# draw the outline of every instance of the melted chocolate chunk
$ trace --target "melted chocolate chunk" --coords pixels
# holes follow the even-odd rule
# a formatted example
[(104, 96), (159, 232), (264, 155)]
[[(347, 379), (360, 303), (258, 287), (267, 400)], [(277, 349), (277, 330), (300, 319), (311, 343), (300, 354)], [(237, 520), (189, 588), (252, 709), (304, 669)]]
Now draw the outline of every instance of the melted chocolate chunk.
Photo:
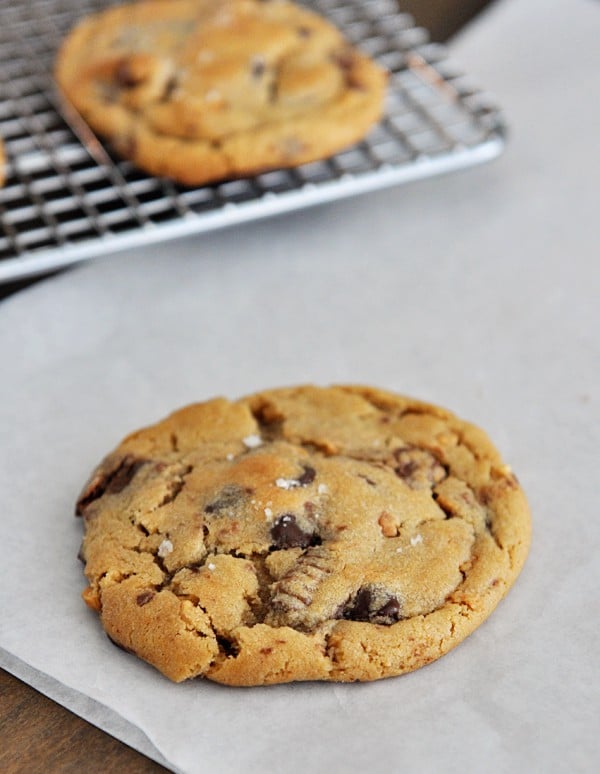
[(375, 592), (369, 587), (361, 587), (352, 601), (352, 599), (337, 611), (336, 617), (361, 622), (368, 622), (386, 625), (390, 625), (401, 619), (401, 608), (398, 599), (389, 593)]
[(235, 507), (240, 504), (247, 492), (242, 487), (237, 484), (229, 484), (223, 488), (216, 499), (205, 506), (204, 511), (207, 513), (217, 513), (223, 510)]
[(400, 616), (400, 605), (398, 601), (394, 596), (390, 600), (377, 611), (377, 615), (382, 617), (389, 618), (394, 621), (399, 620)]
[(139, 85), (144, 79), (142, 78), (133, 71), (131, 64), (127, 59), (123, 59), (117, 66), (114, 73), (114, 78), (119, 87), (127, 89), (134, 88)]
[(217, 642), (219, 646), (227, 657), (234, 657), (238, 655), (239, 649), (235, 642), (223, 636), (217, 635)]
[(148, 463), (146, 460), (142, 460), (127, 456), (108, 480), (105, 488), (105, 492), (111, 494), (121, 493), (131, 482), (141, 467)]
[(105, 494), (117, 494), (124, 490), (132, 481), (139, 469), (150, 461), (139, 459), (127, 454), (114, 469), (107, 471), (99, 471), (91, 480), (78, 499), (76, 507), (76, 515), (83, 515), (87, 507)]
[(313, 482), (316, 476), (316, 472), (314, 468), (307, 465), (303, 465), (303, 474), (297, 479), (299, 486), (306, 486)]
[(367, 588), (361, 588), (358, 592), (352, 605), (344, 610), (343, 617), (350, 620), (361, 621), (370, 621), (370, 608), (372, 600), (372, 596), (370, 590)]
[(283, 421), (284, 417), (275, 406), (265, 401), (259, 405), (252, 408), (252, 413), (260, 427), (261, 435), (268, 438), (272, 436), (273, 429), (278, 432)]
[(153, 599), (155, 595), (154, 591), (149, 589), (142, 592), (136, 597), (136, 602), (138, 606), (143, 606), (149, 602)]
[(317, 536), (312, 532), (305, 532), (298, 524), (296, 518), (293, 514), (284, 514), (278, 518), (272, 527), (270, 532), (276, 548), (281, 549), (285, 549), (295, 547), (305, 548), (311, 545), (316, 545)]
[(408, 460), (395, 467), (395, 474), (402, 478), (407, 479), (414, 475), (419, 469), (419, 465), (416, 461), (412, 460)]

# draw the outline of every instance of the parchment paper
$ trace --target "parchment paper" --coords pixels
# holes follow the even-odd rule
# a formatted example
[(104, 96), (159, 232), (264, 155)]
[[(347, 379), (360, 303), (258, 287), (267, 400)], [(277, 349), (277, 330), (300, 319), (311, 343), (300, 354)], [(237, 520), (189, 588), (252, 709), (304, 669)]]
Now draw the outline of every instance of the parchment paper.
[[(598, 212), (600, 8), (588, 0), (504, 0), (457, 41), (455, 57), (498, 95), (514, 130), (507, 154), (494, 165), (214, 234), (105, 259), (64, 274), (18, 295), (0, 306), (0, 477), (1, 505), (0, 664), (106, 730), (182, 772), (439, 772), (592, 771), (599, 757), (597, 659), (600, 520), (597, 511), (598, 457)], [(77, 556), (82, 526), (72, 515), (74, 498), (92, 466), (130, 430), (158, 419), (179, 405), (221, 393), (234, 397), (262, 387), (305, 382), (368, 382), (440, 403), (486, 428), (517, 473), (530, 498), (534, 519), (534, 544), (522, 577), (491, 618), (457, 649), (431, 666), (401, 678), (363, 685), (310, 684), (251, 689), (224, 688), (201, 681), (172, 685), (153, 669), (111, 645), (78, 596), (85, 583)]]

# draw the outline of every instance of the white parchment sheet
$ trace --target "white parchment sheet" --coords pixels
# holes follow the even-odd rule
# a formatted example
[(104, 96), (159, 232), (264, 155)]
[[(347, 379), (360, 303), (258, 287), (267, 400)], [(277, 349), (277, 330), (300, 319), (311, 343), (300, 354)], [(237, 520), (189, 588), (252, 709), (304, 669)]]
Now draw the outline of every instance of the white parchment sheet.
[[(599, 514), (598, 509), (599, 246), (600, 6), (590, 0), (503, 0), (456, 42), (455, 58), (499, 97), (513, 130), (507, 153), (493, 165), (210, 235), (104, 259), (40, 284), (0, 305), (0, 479), (1, 504), (0, 664), (98, 725), (181, 772), (532, 772), (593, 771), (598, 763)], [(304, 382), (367, 382), (439, 403), (486, 428), (525, 486), (533, 509), (534, 535), (531, 556), (515, 588), (488, 621), (450, 655), (408, 676), (365, 685), (310, 684), (234, 690), (198, 680), (177, 686), (110, 643), (78, 596), (85, 584), (77, 557), (82, 525), (72, 516), (74, 499), (92, 466), (130, 430), (156, 420), (180, 405), (220, 394), (236, 397), (259, 388)]]

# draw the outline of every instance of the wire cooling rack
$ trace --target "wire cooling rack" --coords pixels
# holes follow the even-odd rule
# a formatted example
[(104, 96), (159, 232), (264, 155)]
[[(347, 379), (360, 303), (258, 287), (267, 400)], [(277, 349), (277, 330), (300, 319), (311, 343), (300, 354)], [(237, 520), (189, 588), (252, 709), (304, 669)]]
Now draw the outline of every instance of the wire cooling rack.
[(495, 105), (448, 61), (444, 46), (430, 43), (426, 31), (415, 27), (410, 16), (399, 12), (396, 0), (312, 0), (310, 6), (334, 22), (349, 39), (391, 72), (385, 117), (363, 142), (327, 160), (288, 170), (277, 170), (254, 177), (194, 188), (182, 187), (163, 179), (150, 177), (116, 157), (90, 134), (84, 137), (62, 112), (51, 75), (57, 46), (78, 18), (112, 4), (104, 0), (0, 0), (0, 136), (4, 141), (7, 158), (6, 183), (0, 190), (0, 282), (26, 277), (128, 247), (204, 231), (470, 166), (497, 156), (504, 146), (504, 124)]

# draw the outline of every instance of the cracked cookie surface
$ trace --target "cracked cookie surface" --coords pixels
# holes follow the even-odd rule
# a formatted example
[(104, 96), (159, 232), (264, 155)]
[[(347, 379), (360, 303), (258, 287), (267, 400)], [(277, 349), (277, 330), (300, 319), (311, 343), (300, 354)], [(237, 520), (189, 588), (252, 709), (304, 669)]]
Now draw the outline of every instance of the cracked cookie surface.
[(59, 88), (94, 130), (110, 140), (118, 152), (151, 174), (168, 176), (190, 186), (258, 173), (271, 168), (295, 166), (326, 157), (362, 139), (381, 115), (386, 81), (385, 71), (351, 45), (329, 22), (310, 11), (283, 0), (148, 0), (113, 8), (83, 20), (64, 41), (57, 58), (55, 74)]
[(98, 612), (109, 637), (177, 682), (196, 675), (232, 685), (254, 685), (302, 680), (373, 680), (413, 670), (438, 658), (465, 638), (490, 614), (517, 577), (528, 551), (530, 528), (528, 505), (517, 480), (483, 432), (440, 408), (370, 387), (299, 387), (270, 390), (232, 402), (221, 398), (183, 408), (159, 423), (128, 436), (95, 470), (78, 499), (77, 510), (86, 525), (81, 554), (89, 584), (83, 595), (88, 605)]

